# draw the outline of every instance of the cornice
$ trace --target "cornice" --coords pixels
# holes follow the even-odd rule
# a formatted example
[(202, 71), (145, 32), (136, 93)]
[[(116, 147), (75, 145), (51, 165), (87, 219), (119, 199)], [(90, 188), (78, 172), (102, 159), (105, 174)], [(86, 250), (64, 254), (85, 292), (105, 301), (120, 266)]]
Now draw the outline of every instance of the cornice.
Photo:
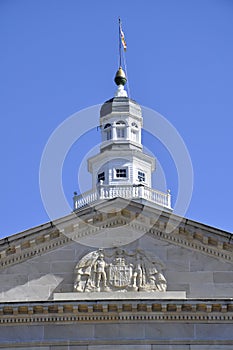
[(224, 260), (227, 262), (233, 262), (233, 245), (230, 243), (221, 241), (216, 238), (209, 237), (201, 233), (197, 232), (190, 232), (187, 228), (179, 227), (174, 231), (170, 233), (167, 233), (160, 229), (154, 227), (149, 230), (149, 234), (152, 236), (180, 246), (184, 248), (195, 250), (210, 256)]
[(49, 323), (88, 322), (100, 323), (107, 322), (160, 322), (162, 321), (184, 323), (190, 322), (195, 323), (212, 323), (216, 322), (221, 323), (232, 323), (233, 319), (233, 300), (221, 299), (208, 300), (198, 299), (188, 300), (170, 300), (166, 301), (156, 300), (143, 300), (145, 301), (130, 300), (126, 302), (120, 300), (111, 302), (107, 301), (99, 302), (98, 300), (94, 302), (69, 302), (65, 301), (61, 302), (41, 302), (4, 303), (0, 304), (0, 325), (19, 324)]
[(0, 268), (4, 268), (27, 260), (31, 258), (35, 257), (59, 247), (65, 245), (71, 241), (67, 236), (62, 235), (58, 230), (56, 230), (49, 233), (45, 233), (41, 235), (34, 239), (29, 239), (15, 245), (11, 244), (5, 249), (0, 252)]
[[(94, 235), (103, 229), (112, 227), (128, 225), (131, 228), (143, 234), (148, 234), (155, 238), (175, 244), (185, 248), (195, 250), (207, 255), (232, 263), (233, 261), (233, 245), (230, 240), (232, 235), (216, 230), (217, 234), (213, 234), (214, 228), (209, 229), (185, 219), (181, 221), (175, 229), (168, 233), (168, 221), (171, 216), (167, 213), (162, 213), (159, 219), (154, 219), (152, 215), (154, 209), (149, 208), (147, 212), (133, 211), (129, 209), (118, 210), (108, 213), (101, 212), (92, 208), (83, 210), (77, 213), (78, 221), (75, 216), (71, 215), (49, 224), (45, 224), (44, 228), (32, 229), (31, 234), (17, 235), (17, 239), (5, 240), (0, 253), (0, 268), (16, 264), (68, 244), (79, 239), (89, 235)], [(134, 208), (141, 208), (138, 204)], [(177, 218), (173, 214), (172, 218)]]

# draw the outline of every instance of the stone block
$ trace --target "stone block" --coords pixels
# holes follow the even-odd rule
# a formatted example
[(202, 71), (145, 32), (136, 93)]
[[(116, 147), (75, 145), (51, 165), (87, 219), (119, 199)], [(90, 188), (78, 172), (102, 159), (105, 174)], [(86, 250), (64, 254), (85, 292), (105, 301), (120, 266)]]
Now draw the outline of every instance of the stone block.
[(88, 350), (88, 346), (86, 345), (51, 345), (49, 348), (49, 350)]
[(55, 276), (61, 278), (62, 278), (62, 283), (64, 284), (68, 284), (72, 283), (73, 284), (74, 279), (74, 275), (73, 271), (73, 270), (69, 272), (71, 273), (56, 273)]
[(233, 284), (217, 284), (205, 283), (207, 284), (199, 285), (190, 285), (190, 293), (189, 297), (198, 298), (206, 298), (206, 296), (213, 298), (219, 297), (223, 298), (232, 297), (232, 294)]
[(94, 249), (86, 246), (80, 245), (77, 243), (74, 248), (75, 248), (75, 261), (77, 261), (78, 262), (83, 256), (87, 254), (93, 250)]
[(165, 323), (147, 323), (149, 324), (145, 324), (145, 338), (148, 339), (152, 339), (156, 340), (163, 339), (176, 340), (180, 339), (184, 340), (189, 339), (193, 339), (194, 337), (194, 326), (191, 324), (166, 323)]
[(218, 345), (220, 344), (216, 345), (212, 344), (206, 345), (190, 345), (190, 350), (232, 350), (233, 348), (233, 340), (231, 345), (222, 345), (224, 344)]
[(96, 324), (94, 328), (94, 337), (97, 339), (119, 339), (119, 324), (111, 323), (113, 324), (108, 324), (102, 323), (104, 324)]
[(60, 276), (56, 276), (56, 275), (49, 273), (51, 274), (36, 275), (33, 279), (31, 275), (31, 278), (29, 282), (29, 285), (38, 285), (42, 286), (57, 285), (60, 283), (61, 283), (62, 279)]
[(172, 283), (170, 284), (168, 279), (167, 290), (168, 291), (174, 291), (172, 292), (179, 291), (183, 291), (187, 293), (186, 297), (187, 296), (189, 296), (190, 292), (190, 285), (188, 284), (182, 284), (184, 283), (178, 284)]
[(60, 276), (55, 276), (51, 274), (47, 274), (49, 275), (44, 275), (37, 279), (33, 279), (29, 281), (27, 290), (24, 292), (24, 296), (26, 292), (28, 300), (47, 300), (56, 288), (62, 282), (62, 278), (58, 277)]
[[(8, 347), (4, 347), (2, 348), (1, 346), (1, 350), (51, 350), (50, 346), (42, 346), (38, 345), (38, 346), (18, 347), (12, 347), (9, 345)], [(65, 349), (67, 350), (67, 348)]]
[(221, 297), (228, 298), (232, 298), (233, 283), (219, 283), (214, 285), (215, 289), (215, 295)]
[(66, 284), (62, 282), (56, 289), (51, 290), (51, 293), (55, 292), (58, 293), (56, 292), (61, 293), (72, 293), (73, 291), (73, 283), (71, 284)]
[(151, 350), (151, 345), (116, 345), (112, 344), (114, 345), (90, 345), (88, 346), (88, 350)]
[(14, 301), (25, 301), (34, 300), (32, 301), (41, 300), (48, 300), (49, 297), (51, 293), (50, 292), (50, 287), (48, 286), (44, 286), (43, 288), (38, 285), (39, 286), (30, 286), (30, 289), (26, 284), (25, 286), (21, 286), (13, 288), (10, 290), (2, 294), (1, 302)]
[(220, 271), (222, 272), (215, 272), (213, 273), (214, 283), (233, 283), (233, 272), (224, 272)]
[(169, 284), (174, 283), (178, 284), (179, 283), (189, 284), (191, 283), (198, 284), (209, 283), (213, 283), (213, 272), (211, 271), (206, 272), (202, 271), (198, 272), (200, 273), (194, 272), (188, 272), (182, 271), (184, 272), (176, 271), (167, 271), (166, 273), (166, 277)]
[(188, 345), (181, 345), (183, 344), (177, 345), (163, 345), (157, 344), (159, 345), (152, 345), (152, 346), (151, 350), (190, 350), (190, 346)]
[(90, 324), (76, 324), (56, 325), (57, 324), (51, 325), (49, 324), (44, 326), (44, 339), (47, 340), (57, 340), (55, 341), (62, 340), (82, 340), (93, 339), (94, 335), (94, 325)]
[(145, 329), (143, 324), (137, 323), (130, 324), (128, 323), (121, 323), (119, 326), (119, 337), (125, 339), (144, 339), (145, 337)]
[(42, 261), (45, 262), (49, 262), (53, 263), (55, 261), (71, 261), (75, 262), (76, 260), (75, 254), (75, 250), (74, 248), (68, 249), (64, 247), (65, 248), (60, 248), (50, 252), (45, 253), (41, 258)]
[(190, 287), (190, 292), (189, 297), (196, 298), (206, 298), (207, 295), (211, 298), (215, 296), (215, 291), (214, 284), (210, 283), (207, 283), (202, 285), (198, 285), (192, 284)]
[(179, 271), (183, 272), (184, 271), (189, 271), (189, 261), (183, 261), (180, 259), (181, 260), (164, 261), (166, 265), (166, 267), (164, 271), (166, 277), (166, 272), (169, 271), (173, 271), (171, 272), (177, 271), (175, 272)]
[(199, 324), (195, 325), (196, 335), (196, 339), (207, 340), (211, 339), (212, 340), (217, 340), (221, 339), (228, 340), (232, 340), (233, 329), (233, 325), (232, 323), (228, 323), (226, 324)]
[[(169, 247), (169, 243), (168, 242), (156, 239), (153, 237), (149, 237), (145, 235), (144, 235), (142, 239), (140, 239), (140, 242), (138, 248), (147, 251), (151, 256), (155, 256), (159, 258), (164, 262), (166, 262), (167, 258), (167, 248)], [(158, 248), (159, 246), (159, 250)]]
[(0, 286), (1, 291), (6, 291), (11, 289), (17, 286), (24, 285), (28, 283), (28, 274), (11, 274), (10, 276), (8, 275), (0, 275)]
[(190, 259), (190, 271), (214, 271), (212, 272), (221, 271), (231, 271), (232, 273), (232, 264), (230, 263), (221, 261), (219, 258), (214, 258), (210, 256), (196, 252), (192, 252), (192, 256)]
[(170, 260), (178, 260), (183, 258), (187, 259), (188, 258), (187, 253), (187, 249), (184, 248), (173, 244), (169, 244), (169, 246), (167, 248), (167, 259)]
[(63, 262), (65, 261), (53, 261), (55, 262), (51, 263), (51, 272), (55, 274), (56, 273), (73, 273), (76, 263), (72, 261), (71, 262), (69, 261)]
[(7, 342), (10, 344), (27, 341), (27, 342), (34, 341), (43, 341), (44, 327), (40, 325), (34, 325), (29, 327), (28, 325), (21, 325), (19, 326), (5, 326), (0, 328), (0, 342)]
[(50, 263), (46, 262), (43, 262), (42, 257), (36, 258), (35, 257), (27, 261), (8, 267), (3, 270), (1, 270), (1, 275), (10, 275), (14, 274), (27, 275), (37, 273), (49, 273), (50, 271)]

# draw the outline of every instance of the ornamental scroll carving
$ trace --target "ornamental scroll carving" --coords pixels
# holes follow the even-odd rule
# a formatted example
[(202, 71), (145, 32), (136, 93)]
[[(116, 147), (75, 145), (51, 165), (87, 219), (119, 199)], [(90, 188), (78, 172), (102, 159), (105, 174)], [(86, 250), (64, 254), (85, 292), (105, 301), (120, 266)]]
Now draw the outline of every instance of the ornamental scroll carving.
[(107, 251), (99, 249), (84, 256), (77, 264), (74, 272), (75, 276), (74, 287), (74, 291), (79, 292), (103, 292), (120, 291), (124, 292), (131, 291), (140, 291), (151, 292), (155, 291), (160, 292), (165, 292), (167, 287), (167, 283), (162, 271), (164, 267), (163, 263), (158, 258), (152, 257), (142, 250), (129, 251), (117, 249), (112, 249)]

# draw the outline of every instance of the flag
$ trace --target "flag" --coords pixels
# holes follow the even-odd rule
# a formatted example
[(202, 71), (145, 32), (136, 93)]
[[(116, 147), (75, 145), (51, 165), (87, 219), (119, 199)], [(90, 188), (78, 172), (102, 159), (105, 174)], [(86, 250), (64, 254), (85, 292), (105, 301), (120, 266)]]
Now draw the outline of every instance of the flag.
[(122, 29), (121, 22), (120, 25), (120, 36), (123, 48), (124, 48), (124, 52), (125, 50), (126, 52), (127, 46), (124, 33)]

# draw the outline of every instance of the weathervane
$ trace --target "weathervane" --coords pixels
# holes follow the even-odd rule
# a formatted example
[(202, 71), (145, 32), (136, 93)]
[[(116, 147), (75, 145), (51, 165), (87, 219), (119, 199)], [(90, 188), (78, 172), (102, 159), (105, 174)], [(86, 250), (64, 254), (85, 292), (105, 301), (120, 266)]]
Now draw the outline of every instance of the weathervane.
[[(127, 95), (126, 91), (122, 92), (123, 91), (122, 87), (123, 88), (127, 81), (127, 72), (126, 59), (124, 53), (126, 52), (127, 48), (127, 46), (124, 33), (122, 27), (122, 23), (120, 17), (119, 18), (119, 68), (117, 72), (114, 80), (118, 86), (118, 90), (121, 89), (117, 93), (118, 96), (127, 96)], [(122, 57), (123, 59), (123, 64), (125, 71), (122, 69)], [(128, 84), (128, 94), (130, 95), (129, 85), (129, 81)]]
[(124, 33), (122, 29), (122, 25), (120, 17), (119, 20), (119, 67), (122, 67), (122, 46), (124, 50), (125, 53), (127, 49), (127, 46)]

